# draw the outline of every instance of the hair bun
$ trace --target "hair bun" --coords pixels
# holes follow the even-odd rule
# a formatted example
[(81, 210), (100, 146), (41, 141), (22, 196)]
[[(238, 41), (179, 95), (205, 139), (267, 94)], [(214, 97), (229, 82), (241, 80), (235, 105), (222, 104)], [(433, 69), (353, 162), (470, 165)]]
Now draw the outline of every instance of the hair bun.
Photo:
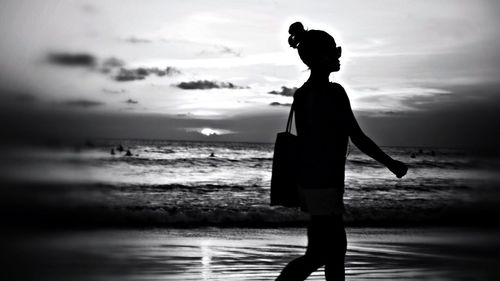
[(300, 22), (296, 22), (292, 24), (291, 24), (289, 28), (289, 34), (293, 36), (295, 36), (301, 33), (305, 32), (305, 30), (303, 24)]
[(289, 32), (290, 36), (288, 39), (288, 41), (291, 47), (296, 48), (297, 48), (300, 43), (302, 38), (306, 31), (304, 28), (303, 24), (300, 22), (296, 22), (292, 24), (291, 24), (289, 28)]

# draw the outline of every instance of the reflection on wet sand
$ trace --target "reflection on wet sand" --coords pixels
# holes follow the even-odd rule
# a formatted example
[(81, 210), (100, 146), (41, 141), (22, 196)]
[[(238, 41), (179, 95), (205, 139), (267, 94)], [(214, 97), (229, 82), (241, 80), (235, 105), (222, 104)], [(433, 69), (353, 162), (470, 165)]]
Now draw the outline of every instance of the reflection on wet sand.
[[(304, 252), (306, 241), (304, 229), (229, 229), (211, 228), (204, 229), (93, 231), (40, 235), (17, 241), (16, 250), (21, 261), (17, 266), (27, 266), (43, 280), (273, 280), (287, 262)], [(348, 229), (349, 245), (346, 260), (346, 280), (495, 280), (490, 278), (499, 264), (495, 254), (500, 248), (495, 235), (477, 231), (470, 231), (466, 234), (461, 230), (413, 229)], [(308, 280), (324, 280), (323, 269), (311, 275)]]

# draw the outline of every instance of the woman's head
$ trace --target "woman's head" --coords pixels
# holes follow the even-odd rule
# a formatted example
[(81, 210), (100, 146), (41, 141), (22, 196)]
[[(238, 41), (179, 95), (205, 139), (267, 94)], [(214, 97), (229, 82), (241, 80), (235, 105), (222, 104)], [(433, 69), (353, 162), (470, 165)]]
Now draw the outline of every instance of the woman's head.
[(303, 26), (300, 22), (295, 22), (290, 26), (289, 31), (290, 36), (288, 39), (290, 46), (297, 49), (301, 60), (311, 69), (315, 69), (333, 72), (340, 70), (340, 64), (339, 59), (341, 55), (341, 47), (337, 47), (334, 38), (324, 31), (318, 30), (305, 30)]

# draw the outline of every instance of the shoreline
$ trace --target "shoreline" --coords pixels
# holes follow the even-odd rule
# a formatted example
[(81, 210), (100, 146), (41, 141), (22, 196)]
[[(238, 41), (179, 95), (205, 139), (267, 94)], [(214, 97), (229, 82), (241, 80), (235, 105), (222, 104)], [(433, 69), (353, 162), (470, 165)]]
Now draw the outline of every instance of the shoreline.
[[(203, 280), (273, 280), (288, 261), (303, 254), (307, 243), (306, 230), (302, 228), (273, 229), (223, 228), (211, 227), (209, 228), (173, 229), (95, 230), (31, 233), (9, 242), (13, 254), (7, 262), (17, 280), (31, 280), (23, 274), (37, 274), (39, 280)], [(474, 280), (498, 280), (500, 271), (498, 231), (477, 230), (458, 228), (349, 228), (347, 229), (348, 247), (346, 258), (346, 280)], [(319, 270), (307, 280), (323, 280), (323, 270)]]

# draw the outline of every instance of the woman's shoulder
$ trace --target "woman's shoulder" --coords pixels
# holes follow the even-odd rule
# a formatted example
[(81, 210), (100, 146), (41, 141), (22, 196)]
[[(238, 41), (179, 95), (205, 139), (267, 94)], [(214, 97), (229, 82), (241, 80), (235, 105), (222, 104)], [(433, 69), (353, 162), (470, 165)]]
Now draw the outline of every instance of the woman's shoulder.
[(299, 98), (304, 95), (308, 92), (308, 87), (305, 82), (303, 85), (295, 89), (294, 93), (293, 95), (294, 99)]
[(340, 97), (344, 100), (348, 102), (349, 102), (349, 98), (345, 90), (339, 83), (331, 82), (332, 91), (336, 92), (335, 93), (335, 96)]
[(330, 82), (330, 86), (333, 90), (338, 91), (346, 92), (345, 91), (345, 89), (338, 83), (334, 82)]
[[(335, 82), (331, 82), (329, 83), (327, 89), (323, 86), (319, 88), (307, 82), (295, 90), (294, 94), (294, 98), (300, 98), (307, 95), (308, 96), (315, 93), (322, 93), (329, 92), (335, 92), (339, 93), (336, 95), (347, 95), (345, 90), (340, 84)], [(325, 95), (328, 96), (332, 96), (330, 95)]]

